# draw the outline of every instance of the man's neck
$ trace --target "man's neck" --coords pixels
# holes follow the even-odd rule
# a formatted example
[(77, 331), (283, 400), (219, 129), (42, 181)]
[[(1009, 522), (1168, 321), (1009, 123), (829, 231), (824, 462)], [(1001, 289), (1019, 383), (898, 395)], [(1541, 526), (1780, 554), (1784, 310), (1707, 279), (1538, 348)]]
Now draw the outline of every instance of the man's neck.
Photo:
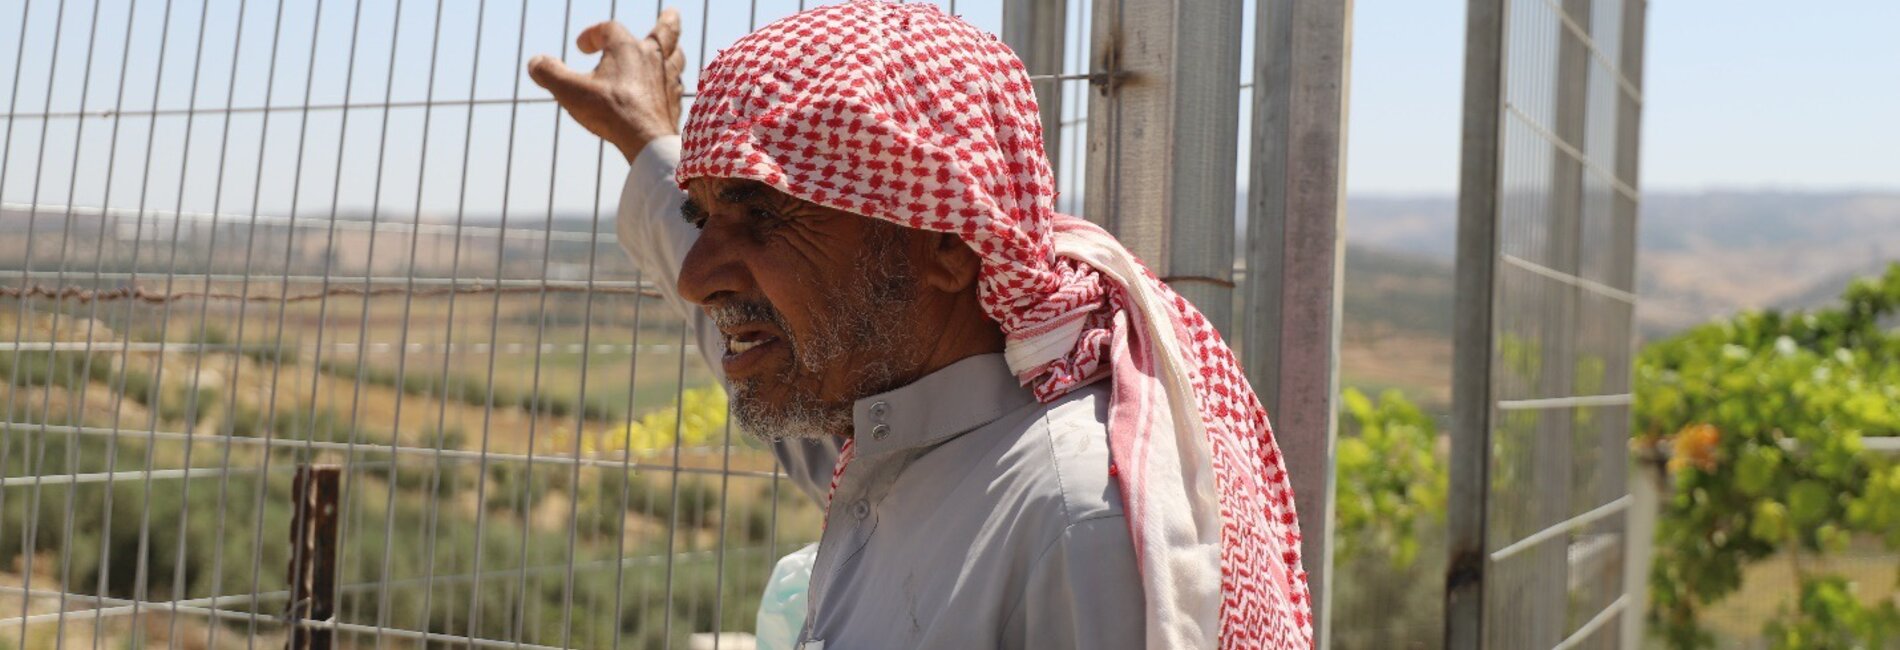
[[(898, 374), (900, 378), (889, 386), (869, 387), (859, 398), (901, 388), (970, 357), (1004, 352), (1006, 339), (997, 324), (985, 316), (972, 290), (965, 300), (957, 300), (938, 310), (925, 309), (922, 317), (908, 324), (916, 332), (911, 349), (898, 353), (915, 361), (905, 364), (914, 370)], [(848, 426), (832, 433), (848, 440), (853, 433)]]
[(999, 326), (984, 314), (973, 290), (949, 304), (942, 314), (927, 317), (916, 324), (922, 335), (918, 337), (920, 360), (918, 369), (907, 384), (972, 356), (1004, 352), (1006, 339)]

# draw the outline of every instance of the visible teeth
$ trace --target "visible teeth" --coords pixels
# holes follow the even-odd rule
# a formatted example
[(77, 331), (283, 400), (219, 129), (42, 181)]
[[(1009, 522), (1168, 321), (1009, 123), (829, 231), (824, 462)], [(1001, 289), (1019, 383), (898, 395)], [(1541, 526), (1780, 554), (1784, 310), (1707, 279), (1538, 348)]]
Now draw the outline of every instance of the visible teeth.
[(733, 340), (728, 342), (728, 351), (733, 354), (738, 354), (743, 353), (765, 342), (764, 340), (746, 341), (745, 342)]

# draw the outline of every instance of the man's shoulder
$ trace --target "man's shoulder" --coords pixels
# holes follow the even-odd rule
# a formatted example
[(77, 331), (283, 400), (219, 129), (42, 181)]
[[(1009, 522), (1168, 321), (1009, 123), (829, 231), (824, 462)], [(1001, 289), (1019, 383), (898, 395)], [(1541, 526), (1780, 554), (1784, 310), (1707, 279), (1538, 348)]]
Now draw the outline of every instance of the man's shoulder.
[(1109, 472), (1110, 464), (1107, 436), (1109, 393), (1107, 382), (1098, 382), (1075, 390), (1048, 403), (1033, 403), (1003, 419), (1010, 425), (990, 438), (997, 445), (995, 486), (1014, 498), (1025, 510), (1062, 529), (1087, 520), (1123, 517), (1123, 503), (1118, 485)]

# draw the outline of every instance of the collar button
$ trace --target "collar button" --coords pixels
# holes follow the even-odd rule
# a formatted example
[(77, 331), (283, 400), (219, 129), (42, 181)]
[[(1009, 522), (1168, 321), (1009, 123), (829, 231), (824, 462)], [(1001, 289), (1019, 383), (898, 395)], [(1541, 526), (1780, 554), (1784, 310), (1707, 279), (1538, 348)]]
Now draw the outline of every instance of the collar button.
[(889, 412), (889, 406), (887, 402), (883, 401), (877, 401), (870, 406), (869, 413), (874, 422), (884, 423)]
[(876, 424), (871, 431), (872, 435), (875, 440), (881, 440), (888, 436), (890, 432), (890, 427), (885, 424)]

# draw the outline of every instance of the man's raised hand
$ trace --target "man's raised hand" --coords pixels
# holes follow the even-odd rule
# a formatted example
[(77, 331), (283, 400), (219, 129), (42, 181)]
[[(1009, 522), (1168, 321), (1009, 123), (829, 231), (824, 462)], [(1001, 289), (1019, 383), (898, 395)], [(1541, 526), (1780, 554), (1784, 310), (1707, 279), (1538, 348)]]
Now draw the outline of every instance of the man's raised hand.
[(630, 162), (656, 137), (678, 134), (683, 88), (680, 80), (686, 61), (679, 49), (680, 17), (677, 11), (669, 8), (661, 14), (652, 32), (645, 39), (636, 39), (623, 25), (609, 20), (586, 28), (576, 39), (581, 53), (603, 55), (594, 70), (584, 73), (572, 69), (554, 57), (539, 54), (528, 62), (528, 73), (536, 83), (549, 91), (560, 105), (583, 127), (617, 147)]

